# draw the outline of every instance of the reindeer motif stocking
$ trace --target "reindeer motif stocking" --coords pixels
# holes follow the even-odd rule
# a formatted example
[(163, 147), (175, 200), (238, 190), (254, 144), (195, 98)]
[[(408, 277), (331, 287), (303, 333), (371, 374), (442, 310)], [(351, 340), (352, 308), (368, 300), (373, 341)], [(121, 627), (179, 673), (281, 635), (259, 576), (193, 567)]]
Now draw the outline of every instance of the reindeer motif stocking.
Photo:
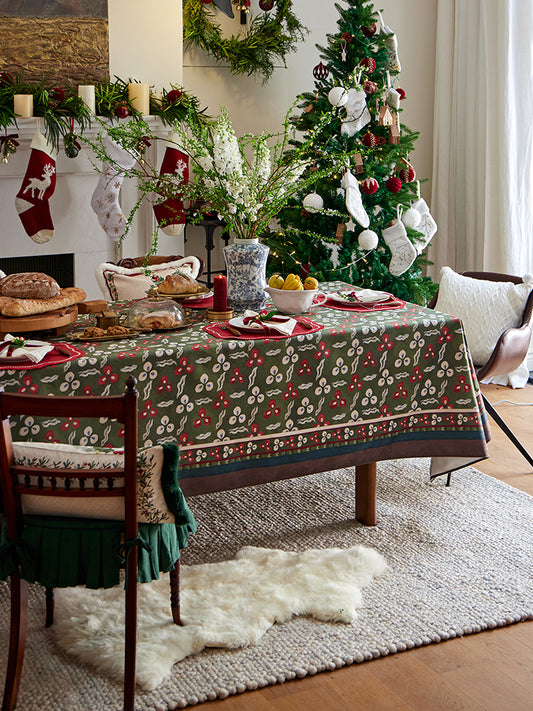
[(50, 213), (49, 200), (54, 193), (56, 182), (56, 160), (57, 152), (40, 132), (36, 132), (30, 145), (31, 151), (29, 162), (21, 187), (16, 197), (16, 208), (26, 233), (39, 245), (47, 242), (54, 236), (54, 227)]

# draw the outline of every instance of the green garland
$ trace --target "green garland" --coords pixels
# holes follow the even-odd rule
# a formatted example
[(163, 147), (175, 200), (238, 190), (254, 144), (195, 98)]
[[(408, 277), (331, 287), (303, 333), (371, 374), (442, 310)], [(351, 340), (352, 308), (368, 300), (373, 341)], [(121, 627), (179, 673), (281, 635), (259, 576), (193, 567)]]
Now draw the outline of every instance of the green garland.
[(214, 21), (215, 17), (209, 5), (199, 0), (185, 0), (183, 10), (184, 40), (188, 46), (195, 45), (210, 54), (219, 62), (227, 62), (233, 74), (262, 75), (264, 84), (269, 78), (275, 67), (275, 62), (285, 64), (285, 57), (290, 52), (295, 51), (297, 42), (302, 40), (308, 32), (291, 10), (292, 0), (274, 0), (272, 9), (253, 18), (245, 34), (241, 36), (222, 37), (221, 27)]

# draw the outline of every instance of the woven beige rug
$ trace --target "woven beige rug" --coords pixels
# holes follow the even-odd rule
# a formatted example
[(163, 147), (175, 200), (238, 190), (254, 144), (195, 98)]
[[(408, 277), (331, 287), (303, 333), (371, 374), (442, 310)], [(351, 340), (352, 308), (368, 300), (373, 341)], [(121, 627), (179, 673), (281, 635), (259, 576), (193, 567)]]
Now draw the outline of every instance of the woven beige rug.
[[(137, 710), (167, 711), (336, 668), (450, 638), (533, 618), (533, 534), (532, 530), (533, 498), (471, 468), (453, 475), (451, 488), (428, 480), (428, 460), (400, 460), (378, 464), (378, 527), (368, 528), (354, 522), (354, 472), (344, 470), (225, 493), (189, 499), (200, 527), (183, 559), (188, 565), (229, 560), (245, 545), (294, 551), (364, 545), (381, 553), (391, 567), (363, 589), (363, 603), (353, 624), (320, 622), (310, 617), (297, 617), (272, 627), (253, 645), (237, 650), (209, 649), (176, 663), (169, 678), (151, 692), (137, 691)], [(121, 685), (78, 663), (58, 647), (50, 630), (43, 629), (44, 609), (41, 590), (32, 590), (28, 643), (18, 708), (28, 711), (111, 711), (121, 708)], [(6, 649), (8, 608), (6, 584), (0, 584), (0, 649)], [(4, 675), (5, 655), (0, 655), (0, 673)]]

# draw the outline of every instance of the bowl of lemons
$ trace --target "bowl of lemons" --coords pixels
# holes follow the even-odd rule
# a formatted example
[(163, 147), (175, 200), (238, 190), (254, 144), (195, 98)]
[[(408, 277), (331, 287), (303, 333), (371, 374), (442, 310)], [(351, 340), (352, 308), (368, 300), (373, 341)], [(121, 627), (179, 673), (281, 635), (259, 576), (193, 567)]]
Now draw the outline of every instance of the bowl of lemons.
[(268, 286), (264, 289), (270, 296), (274, 305), (279, 312), (292, 315), (304, 313), (309, 310), (315, 298), (319, 295), (318, 284), (317, 280), (313, 277), (309, 276), (303, 280), (297, 275), (291, 273), (284, 277), (279, 274), (273, 274), (268, 281)]

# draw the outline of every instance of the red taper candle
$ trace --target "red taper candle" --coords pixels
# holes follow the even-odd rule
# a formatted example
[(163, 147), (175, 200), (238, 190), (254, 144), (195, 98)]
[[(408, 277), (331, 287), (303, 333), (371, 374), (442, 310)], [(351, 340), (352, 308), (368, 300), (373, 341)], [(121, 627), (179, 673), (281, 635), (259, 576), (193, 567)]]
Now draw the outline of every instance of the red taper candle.
[(227, 278), (223, 275), (215, 275), (214, 280), (213, 307), (213, 311), (218, 312), (223, 312), (227, 311)]

